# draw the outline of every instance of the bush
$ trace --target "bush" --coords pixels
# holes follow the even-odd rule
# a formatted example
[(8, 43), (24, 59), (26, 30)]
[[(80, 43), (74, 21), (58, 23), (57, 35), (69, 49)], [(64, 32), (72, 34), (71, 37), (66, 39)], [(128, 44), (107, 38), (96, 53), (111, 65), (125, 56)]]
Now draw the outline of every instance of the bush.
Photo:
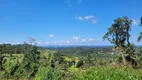
[(18, 59), (16, 58), (11, 57), (7, 59), (5, 63), (4, 65), (3, 63), (5, 74), (4, 76), (7, 78), (11, 78), (14, 77), (17, 71), (20, 66), (19, 64), (20, 64)]
[(79, 69), (74, 65), (72, 66), (68, 69), (70, 73), (71, 72), (74, 73), (79, 71)]
[(61, 78), (61, 74), (59, 73), (60, 72), (50, 67), (39, 67), (38, 71), (36, 75), (35, 80), (60, 80)]
[(127, 44), (124, 49), (124, 54), (125, 52), (126, 56), (130, 56), (131, 58), (135, 59), (136, 53), (135, 55), (136, 50), (136, 46), (135, 48), (134, 44), (130, 44), (130, 45)]
[(141, 64), (142, 66), (142, 47), (139, 48), (139, 49), (137, 61), (139, 63), (139, 67), (142, 67)]
[(82, 66), (83, 65), (83, 61), (81, 60), (77, 62), (76, 65), (77, 68)]

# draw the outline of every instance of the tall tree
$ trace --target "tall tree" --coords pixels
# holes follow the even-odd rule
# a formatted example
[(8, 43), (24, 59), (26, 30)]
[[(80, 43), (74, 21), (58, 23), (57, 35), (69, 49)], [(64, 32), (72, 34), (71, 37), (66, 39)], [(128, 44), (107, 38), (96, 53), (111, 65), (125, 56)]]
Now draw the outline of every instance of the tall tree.
[(131, 29), (131, 27), (133, 20), (132, 20), (127, 17), (125, 17), (123, 18), (124, 22), (124, 29), (126, 29), (126, 39), (129, 46), (130, 44), (129, 40), (130, 36), (129, 32)]
[[(23, 60), (24, 66), (28, 72), (28, 70), (29, 70), (33, 71), (30, 76), (35, 76), (36, 71), (37, 72), (39, 65), (39, 61), (40, 53), (37, 48), (36, 44), (36, 40), (33, 38), (29, 38), (29, 43), (31, 44), (25, 44), (25, 49), (24, 47), (25, 52), (24, 50), (24, 56)], [(32, 46), (29, 46), (30, 45)]]
[[(140, 36), (139, 36), (137, 41), (139, 42), (142, 38), (142, 32), (140, 32)], [(142, 27), (142, 16), (140, 19), (140, 24)]]
[(112, 24), (112, 25), (109, 29), (108, 27), (108, 32), (105, 34), (103, 38), (104, 40), (107, 39), (113, 44), (114, 44), (115, 47), (120, 48), (121, 52), (122, 52), (122, 56), (124, 64), (125, 64), (125, 59), (123, 51), (124, 47), (125, 49), (126, 44), (130, 45), (129, 39), (130, 37), (129, 31), (131, 30), (131, 26), (133, 21), (130, 19), (126, 17), (122, 17), (124, 18), (116, 18), (118, 19), (114, 20), (114, 24)]

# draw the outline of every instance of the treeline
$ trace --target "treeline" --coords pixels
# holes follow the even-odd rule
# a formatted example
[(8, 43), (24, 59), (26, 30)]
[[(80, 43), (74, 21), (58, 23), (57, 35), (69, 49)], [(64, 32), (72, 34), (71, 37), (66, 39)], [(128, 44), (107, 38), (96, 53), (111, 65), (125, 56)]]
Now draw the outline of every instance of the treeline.
[(89, 54), (96, 53), (94, 54), (101, 53), (107, 53), (112, 52), (112, 46), (106, 46), (102, 47), (104, 46), (101, 47), (97, 46), (99, 47), (95, 46), (97, 47), (77, 47), (63, 48), (56, 48), (52, 49), (55, 50), (65, 55), (69, 55), (72, 56), (70, 55), (83, 56), (87, 56)]
[[(21, 44), (17, 45), (5, 44), (0, 44), (0, 54), (21, 54), (26, 53), (24, 52), (28, 49), (31, 49), (29, 48), (33, 46), (29, 44)], [(37, 47), (40, 49), (43, 49), (39, 47)], [(24, 49), (27, 48), (26, 50)]]

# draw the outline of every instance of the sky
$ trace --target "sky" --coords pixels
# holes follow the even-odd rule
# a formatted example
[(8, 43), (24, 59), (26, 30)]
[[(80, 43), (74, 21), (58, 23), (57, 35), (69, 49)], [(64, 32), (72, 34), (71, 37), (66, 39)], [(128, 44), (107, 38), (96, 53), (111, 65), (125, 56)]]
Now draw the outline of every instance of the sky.
[(115, 18), (126, 16), (133, 20), (134, 21), (132, 26), (131, 35), (131, 42), (137, 45), (141, 45), (142, 41), (138, 43), (137, 38), (142, 30), (142, 26), (139, 25), (140, 19), (142, 15), (142, 0), (0, 0), (0, 44), (4, 43), (19, 44), (28, 41), (28, 38), (31, 37), (35, 38), (39, 46), (40, 45), (110, 45), (110, 44), (107, 40), (105, 41), (104, 42), (102, 38), (107, 31), (107, 30), (113, 23)]

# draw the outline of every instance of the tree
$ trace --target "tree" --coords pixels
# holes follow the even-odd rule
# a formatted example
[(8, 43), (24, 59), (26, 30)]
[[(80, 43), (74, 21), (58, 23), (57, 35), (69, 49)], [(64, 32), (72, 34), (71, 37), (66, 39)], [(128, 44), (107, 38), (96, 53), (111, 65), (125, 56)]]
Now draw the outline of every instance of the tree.
[[(137, 41), (139, 42), (142, 38), (142, 32), (140, 32), (140, 36), (139, 36)], [(141, 16), (140, 21), (141, 27), (142, 25), (142, 18)]]
[(37, 50), (36, 41), (34, 38), (29, 38), (29, 40), (30, 44), (25, 44), (24, 51), (25, 49), (24, 54), (23, 62), (24, 64), (24, 68), (28, 71), (32, 71), (31, 75), (29, 76), (35, 76), (35, 75), (37, 71), (39, 66), (39, 62), (40, 52)]
[(2, 51), (3, 47), (0, 43), (0, 70), (4, 69), (3, 68), (3, 62), (4, 56), (2, 55)]
[(113, 45), (114, 43), (115, 48), (120, 48), (120, 49), (122, 53), (121, 54), (123, 59), (124, 65), (125, 63), (125, 57), (123, 51), (124, 47), (125, 49), (126, 44), (130, 45), (129, 39), (130, 37), (129, 31), (131, 30), (131, 27), (133, 20), (130, 19), (126, 17), (120, 18), (121, 17), (117, 18), (118, 19), (114, 20), (114, 24), (112, 24), (112, 25), (109, 29), (108, 27), (108, 32), (104, 35), (103, 39), (106, 40), (104, 39), (108, 39), (108, 41), (110, 41)]
[(4, 57), (1, 53), (0, 55), (0, 70), (3, 70), (3, 61)]
[(123, 24), (124, 28), (125, 30), (126, 28), (126, 39), (129, 46), (130, 44), (129, 40), (130, 36), (129, 32), (131, 29), (131, 27), (133, 20), (132, 20), (127, 17), (122, 18), (124, 19), (124, 26)]

